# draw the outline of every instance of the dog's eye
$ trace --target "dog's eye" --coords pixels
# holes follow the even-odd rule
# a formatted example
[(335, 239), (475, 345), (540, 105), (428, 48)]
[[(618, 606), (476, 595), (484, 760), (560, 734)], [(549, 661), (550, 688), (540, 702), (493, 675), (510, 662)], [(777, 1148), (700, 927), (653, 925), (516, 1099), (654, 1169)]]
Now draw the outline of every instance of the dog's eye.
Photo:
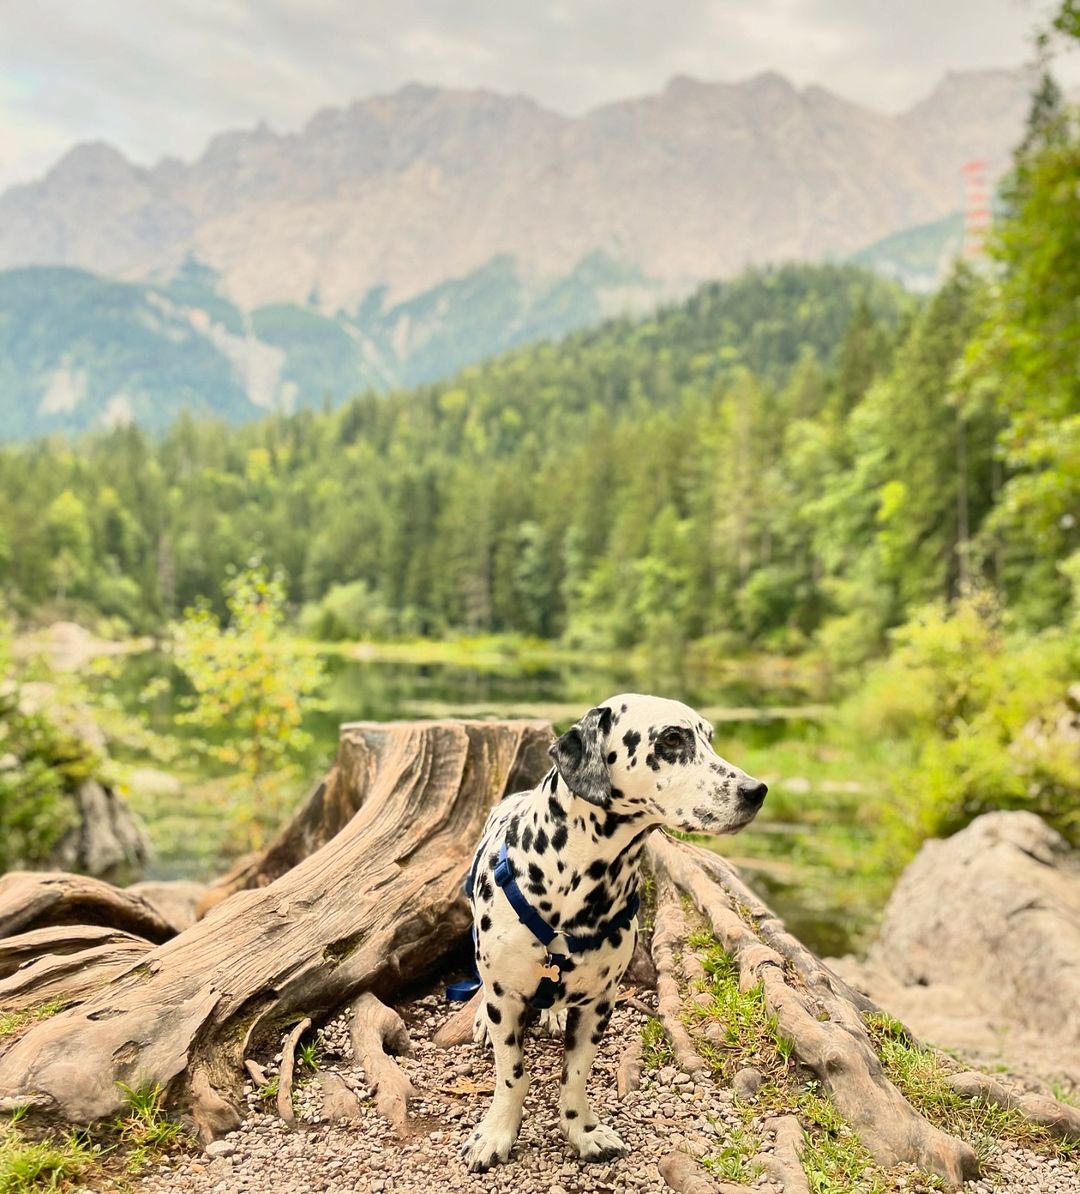
[(663, 746), (670, 749), (676, 749), (682, 746), (683, 742), (683, 737), (681, 732), (677, 730), (667, 730), (661, 737), (660, 741)]

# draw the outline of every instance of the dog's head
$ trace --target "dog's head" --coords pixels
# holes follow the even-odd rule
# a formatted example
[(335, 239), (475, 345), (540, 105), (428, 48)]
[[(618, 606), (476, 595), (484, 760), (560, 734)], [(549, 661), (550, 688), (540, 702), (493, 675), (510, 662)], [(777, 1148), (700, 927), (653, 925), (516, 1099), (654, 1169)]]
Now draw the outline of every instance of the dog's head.
[(560, 775), (573, 793), (595, 804), (622, 813), (643, 813), (651, 822), (691, 832), (734, 833), (749, 823), (760, 809), (767, 791), (766, 785), (717, 755), (712, 748), (713, 727), (691, 708), (677, 701), (629, 693), (617, 695), (592, 709), (556, 741), (550, 752)]

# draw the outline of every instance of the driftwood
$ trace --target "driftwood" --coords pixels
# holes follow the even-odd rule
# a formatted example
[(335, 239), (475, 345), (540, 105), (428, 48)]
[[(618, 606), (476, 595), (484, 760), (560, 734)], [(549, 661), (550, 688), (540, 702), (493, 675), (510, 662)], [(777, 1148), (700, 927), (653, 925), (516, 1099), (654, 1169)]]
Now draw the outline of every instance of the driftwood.
[(23, 872), (15, 871), (0, 877), (0, 938), (54, 926), (100, 926), (129, 933), (155, 943), (164, 942), (175, 935), (172, 927), (149, 903), (138, 895), (91, 877), (60, 872)]
[(110, 942), (76, 952), (45, 954), (26, 964), (0, 982), (0, 1008), (10, 1011), (30, 1009), (58, 999), (68, 1006), (81, 1002), (97, 991), (111, 979), (139, 965), (152, 948), (149, 942), (124, 934), (127, 940)]
[[(390, 993), (433, 968), (466, 937), (470, 918), (460, 885), (490, 805), (503, 795), (534, 783), (548, 766), (549, 725), (532, 722), (357, 724), (343, 728), (337, 763), (327, 780), (328, 788), (346, 787), (359, 810), (333, 838), (266, 887), (237, 893), (189, 929), (144, 955), (139, 965), (113, 978), (85, 1002), (38, 1023), (0, 1049), (0, 1098), (45, 1099), (54, 1118), (85, 1124), (122, 1110), (121, 1086), (160, 1083), (169, 1108), (190, 1114), (204, 1139), (237, 1127), (244, 1057), (273, 1042), (296, 1015), (323, 1016), (364, 990)], [(11, 883), (5, 879), (0, 908), (15, 925)], [(121, 892), (113, 904), (122, 912), (143, 902)], [(161, 921), (148, 911), (142, 924)]]
[(322, 1115), (329, 1120), (348, 1122), (362, 1119), (363, 1115), (356, 1095), (338, 1074), (327, 1071), (320, 1071), (316, 1076), (322, 1095)]
[(305, 1017), (289, 1033), (284, 1043), (279, 1073), (279, 1080), (276, 1103), (279, 1116), (290, 1126), (295, 1126), (295, 1113), (292, 1102), (292, 1090), (296, 1048), (304, 1032), (311, 1027), (311, 1019)]
[(640, 1035), (635, 1035), (630, 1044), (622, 1055), (616, 1074), (617, 1093), (620, 1100), (625, 1099), (627, 1095), (640, 1088), (643, 1066), (643, 1043)]
[(887, 1168), (908, 1161), (957, 1185), (979, 1172), (972, 1147), (932, 1125), (915, 1110), (885, 1076), (862, 1019), (863, 1008), (874, 1006), (854, 993), (791, 935), (720, 857), (657, 833), (651, 837), (648, 850), (659, 885), (664, 876), (689, 896), (710, 925), (714, 935), (739, 966), (741, 985), (745, 990), (761, 982), (767, 1007), (776, 1016), (780, 1032), (793, 1041), (797, 1059), (814, 1073), (876, 1160)]
[(409, 1102), (417, 1093), (405, 1073), (393, 1060), (393, 1056), (412, 1056), (412, 1046), (406, 1026), (398, 1014), (369, 993), (365, 993), (355, 1002), (350, 1030), (354, 1059), (360, 1062), (369, 1085), (373, 1088), (376, 1108), (397, 1132), (403, 1129), (407, 1119)]

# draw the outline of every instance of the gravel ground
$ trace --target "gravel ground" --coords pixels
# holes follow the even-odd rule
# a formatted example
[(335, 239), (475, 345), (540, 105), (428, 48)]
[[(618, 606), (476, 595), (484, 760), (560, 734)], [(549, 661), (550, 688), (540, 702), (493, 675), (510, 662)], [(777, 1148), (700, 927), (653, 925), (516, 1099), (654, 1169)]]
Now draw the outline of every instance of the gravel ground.
[[(320, 1084), (301, 1068), (293, 1096), (300, 1124), (290, 1131), (248, 1085), (245, 1090), (249, 1110), (240, 1128), (198, 1156), (171, 1155), (142, 1174), (135, 1188), (142, 1194), (316, 1194), (425, 1194), (436, 1189), (466, 1192), (514, 1191), (523, 1194), (609, 1194), (667, 1191), (656, 1164), (669, 1151), (685, 1148), (698, 1158), (716, 1153), (739, 1123), (730, 1092), (707, 1081), (695, 1082), (672, 1068), (645, 1072), (641, 1089), (619, 1102), (614, 1080), (621, 1056), (645, 1023), (641, 1012), (619, 1004), (591, 1075), (589, 1092), (597, 1113), (618, 1131), (630, 1151), (613, 1163), (582, 1165), (559, 1134), (556, 1107), (562, 1043), (531, 1031), (526, 1053), (531, 1080), (520, 1137), (509, 1162), (483, 1175), (468, 1174), (460, 1157), (460, 1144), (487, 1108), (494, 1082), (490, 1053), (471, 1044), (448, 1050), (437, 1049), (429, 1039), (450, 1013), (443, 998), (432, 995), (398, 1008), (409, 1026), (416, 1056), (401, 1062), (421, 1095), (411, 1106), (409, 1138), (398, 1140), (372, 1106), (362, 1070), (353, 1064), (346, 1018), (342, 1015), (324, 1028), (321, 1071), (338, 1074), (360, 1098), (355, 1121), (325, 1122)], [(965, 1188), (971, 1194), (1080, 1194), (1078, 1166), (1008, 1146), (991, 1155), (987, 1178)], [(896, 1188), (920, 1190), (917, 1174), (895, 1171)], [(761, 1177), (754, 1186), (762, 1194), (780, 1194), (776, 1186)], [(276, 1074), (277, 1058), (266, 1066), (268, 1075)]]

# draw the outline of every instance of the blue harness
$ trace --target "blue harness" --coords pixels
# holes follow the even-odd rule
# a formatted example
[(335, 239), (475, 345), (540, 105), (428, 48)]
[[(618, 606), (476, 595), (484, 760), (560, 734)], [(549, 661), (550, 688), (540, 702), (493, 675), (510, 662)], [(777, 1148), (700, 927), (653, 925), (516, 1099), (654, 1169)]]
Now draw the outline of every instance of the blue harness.
[[(542, 1010), (551, 1007), (558, 995), (558, 985), (562, 974), (572, 971), (575, 965), (572, 959), (564, 954), (551, 952), (549, 947), (554, 938), (561, 935), (570, 954), (583, 954), (599, 948), (615, 935), (629, 930), (639, 910), (640, 898), (636, 891), (622, 910), (594, 933), (582, 935), (559, 932), (546, 922), (528, 901), (516, 882), (504, 842), (500, 849), (493, 876), (517, 915), (520, 922), (527, 927), (548, 951), (544, 960), (544, 968), (551, 973), (544, 974), (536, 991), (527, 1001), (532, 1007)], [(473, 978), (449, 985), (446, 990), (448, 998), (455, 1001), (467, 1001), (482, 984), (475, 963), (476, 928), (472, 932), (474, 945)], [(478, 850), (464, 886), (466, 895), (471, 901), (480, 854)]]

